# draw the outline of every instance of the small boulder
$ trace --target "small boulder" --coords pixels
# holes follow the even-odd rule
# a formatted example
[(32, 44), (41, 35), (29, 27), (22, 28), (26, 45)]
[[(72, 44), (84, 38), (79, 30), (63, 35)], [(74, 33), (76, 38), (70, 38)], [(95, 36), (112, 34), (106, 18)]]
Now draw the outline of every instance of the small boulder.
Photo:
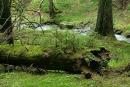
[(62, 23), (58, 26), (60, 26), (60, 28), (64, 29), (62, 28), (73, 29), (75, 27), (74, 24), (68, 23)]
[(124, 32), (121, 30), (115, 30), (114, 33), (120, 35)]
[(130, 34), (129, 32), (126, 36), (126, 38), (130, 38)]

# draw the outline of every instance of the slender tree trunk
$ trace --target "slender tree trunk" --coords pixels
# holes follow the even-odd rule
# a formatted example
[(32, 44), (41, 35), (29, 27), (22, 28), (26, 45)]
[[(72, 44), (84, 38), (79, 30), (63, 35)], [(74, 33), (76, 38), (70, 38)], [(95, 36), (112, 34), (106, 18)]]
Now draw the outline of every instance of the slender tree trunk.
[(114, 37), (113, 23), (112, 8), (112, 0), (100, 0), (99, 5), (98, 14), (96, 28), (96, 32), (97, 32), (101, 35), (106, 36), (110, 36)]
[(53, 19), (55, 16), (55, 8), (53, 0), (49, 0), (49, 14), (51, 19)]
[(13, 44), (13, 37), (12, 32), (13, 26), (12, 28), (11, 14), (10, 9), (11, 11), (11, 0), (0, 0), (0, 24), (2, 27), (0, 30), (0, 32), (5, 33), (7, 37), (7, 39), (6, 39), (8, 44)]

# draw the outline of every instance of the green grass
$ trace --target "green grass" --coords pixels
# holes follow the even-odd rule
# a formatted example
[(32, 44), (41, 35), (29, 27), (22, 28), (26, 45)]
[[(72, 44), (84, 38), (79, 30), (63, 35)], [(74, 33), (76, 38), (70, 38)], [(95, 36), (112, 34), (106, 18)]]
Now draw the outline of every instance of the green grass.
[[(97, 7), (97, 1), (94, 1), (90, 2), (87, 0), (88, 1), (78, 0), (73, 1), (69, 0), (64, 0), (66, 1), (61, 0), (58, 0), (54, 1), (56, 8), (57, 8), (62, 11), (62, 13), (57, 15), (56, 18), (57, 21), (62, 22), (73, 22), (75, 24), (79, 24), (81, 22), (91, 22), (94, 23), (92, 22), (96, 23), (95, 22), (93, 19), (97, 18), (96, 17)], [(31, 21), (39, 22), (39, 18), (37, 17), (40, 17), (35, 15), (38, 13), (31, 11), (26, 11), (28, 10), (32, 10), (36, 11), (40, 10), (39, 8), (40, 4), (40, 0), (32, 0), (31, 2), (27, 3), (27, 5), (25, 4), (24, 10), (25, 8), (24, 15), (25, 17)], [(44, 0), (44, 1), (41, 8), (42, 22), (45, 22), (50, 20), (48, 12), (49, 11), (48, 6), (48, 0)], [(20, 8), (20, 6), (17, 7), (17, 4), (16, 7), (18, 8)], [(27, 21), (25, 18), (24, 21)], [(92, 19), (90, 18), (94, 18)]]
[[(58, 13), (55, 19), (57, 21), (61, 23), (73, 23), (73, 25), (77, 25), (83, 23), (83, 24), (86, 23), (90, 23), (87, 25), (92, 25), (92, 27), (95, 27), (95, 25), (97, 17), (98, 5), (98, 1), (96, 0), (74, 0), (76, 1), (68, 0), (55, 0), (54, 3), (56, 7), (57, 8), (61, 11), (63, 12), (59, 14)], [(26, 10), (24, 12), (24, 16), (29, 20), (23, 19), (23, 21), (27, 21), (28, 23), (28, 20), (35, 22), (39, 22), (40, 20), (40, 19), (36, 12), (30, 11), (26, 11), (28, 10), (32, 10), (37, 11), (41, 10), (41, 17), (42, 23), (49, 21), (50, 21), (49, 15), (48, 12), (49, 11), (48, 6), (48, 0), (44, 0), (43, 5), (42, 3), (41, 9), (39, 9), (40, 3), (41, 0), (33, 0), (29, 2), (28, 1), (27, 6), (25, 3), (25, 8)], [(124, 31), (129, 32), (127, 29), (127, 26), (129, 26), (130, 18), (130, 13), (129, 9), (130, 5), (129, 5), (127, 10), (123, 11), (118, 9), (114, 7), (113, 6), (113, 11), (114, 27), (116, 29), (120, 29)], [(15, 7), (20, 8), (19, 6), (17, 7), (17, 6)]]
[[(52, 30), (46, 31), (43, 33), (39, 31), (30, 30), (26, 30), (17, 31), (13, 32), (16, 33), (14, 39), (15, 39), (15, 43), (14, 46), (4, 45), (0, 45), (0, 50), (2, 50), (4, 55), (15, 55), (17, 56), (21, 54), (24, 54), (24, 56), (29, 57), (34, 57), (40, 55), (42, 55), (44, 50), (49, 49), (50, 49), (57, 53), (64, 53), (65, 49), (72, 52), (74, 51), (75, 55), (73, 55), (77, 58), (79, 55), (83, 56), (86, 55), (87, 57), (91, 57), (89, 53), (90, 53), (90, 50), (95, 49), (99, 49), (100, 47), (104, 47), (110, 51), (111, 55), (111, 60), (109, 63), (109, 67), (114, 68), (118, 68), (126, 65), (129, 63), (130, 59), (129, 55), (130, 51), (130, 44), (129, 44), (125, 42), (120, 42), (115, 40), (108, 37), (102, 37), (99, 35), (95, 33), (85, 36), (79, 35), (81, 34), (73, 33), (72, 31), (66, 30), (61, 31), (59, 30), (55, 30), (56, 29)], [(22, 41), (22, 45), (21, 43)], [(77, 57), (76, 56), (77, 54)]]
[[(29, 58), (40, 55), (42, 55), (44, 50), (47, 49), (53, 49), (57, 50), (54, 52), (60, 52), (62, 53), (65, 48), (69, 50), (75, 49), (76, 51), (75, 55), (73, 56), (77, 57), (83, 53), (81, 52), (85, 53), (86, 56), (91, 57), (89, 54), (90, 50), (95, 49), (99, 49), (100, 47), (104, 47), (110, 51), (112, 59), (110, 60), (108, 64), (110, 68), (119, 68), (123, 66), (126, 66), (129, 62), (130, 64), (130, 55), (129, 57), (130, 49), (130, 44), (129, 44), (125, 42), (120, 42), (107, 37), (102, 37), (98, 35), (95, 33), (89, 36), (82, 36), (69, 31), (69, 30), (60, 31), (55, 30), (55, 29), (51, 31), (50, 30), (43, 32), (42, 32), (29, 29), (25, 30), (18, 31), (14, 30), (14, 34), (15, 44), (14, 46), (4, 45), (0, 45), (0, 50), (4, 50), (4, 54), (7, 55), (19, 55), (22, 53)], [(12, 73), (6, 73), (0, 74), (0, 87), (129, 87), (130, 85), (130, 78), (129, 78), (125, 76), (117, 76), (111, 75), (113, 76), (102, 77), (95, 75), (93, 79), (91, 80), (87, 80), (83, 79), (78, 75), (65, 74), (55, 73), (50, 73), (46, 75), (36, 75), (28, 74), (24, 72), (16, 72)], [(55, 2), (54, 2), (56, 6), (59, 10), (64, 11), (56, 16), (56, 20), (61, 22), (68, 23), (72, 23), (75, 25), (82, 23), (91, 23), (94, 27), (96, 22), (97, 12), (98, 3), (97, 0), (90, 0), (93, 2), (89, 2), (89, 0), (55, 0)], [(130, 23), (130, 6), (128, 6), (128, 11), (118, 11), (115, 7), (113, 12), (114, 16), (113, 15), (114, 21), (114, 26), (116, 29), (120, 29), (124, 31), (125, 33), (129, 33), (130, 31), (130, 26), (129, 21)], [(48, 10), (48, 0), (45, 0), (42, 6), (42, 22), (45, 22), (50, 20), (48, 13), (46, 13)], [(25, 17), (34, 22), (39, 22), (39, 19), (35, 12), (25, 12)], [(39, 10), (38, 8), (40, 0), (32, 0), (32, 2), (28, 3), (28, 7), (25, 8), (27, 9), (35, 10)], [(23, 20), (26, 21), (28, 20)]]
[[(77, 51), (76, 52), (74, 56), (77, 57), (82, 54), (82, 51), (88, 57), (92, 57), (89, 55), (89, 51), (93, 49), (99, 49), (100, 47), (104, 47), (110, 51), (112, 59), (110, 60), (108, 64), (110, 68), (119, 68), (125, 66), (129, 63), (130, 59), (129, 55), (130, 51), (130, 44), (128, 44), (124, 42), (120, 42), (107, 37), (102, 37), (98, 35), (95, 33), (89, 36), (82, 36), (69, 31), (70, 30), (65, 30), (64, 32), (55, 30), (42, 32), (38, 31), (30, 30), (31, 29), (28, 30), (14, 31), (15, 46), (4, 45), (0, 45), (0, 51), (3, 50), (5, 55), (13, 55), (17, 56), (21, 54), (21, 53), (25, 55), (25, 56), (29, 58), (33, 58), (35, 56), (42, 55), (44, 50), (47, 49), (53, 49), (57, 50), (54, 52), (63, 52), (63, 49), (67, 48), (65, 49), (72, 50), (73, 48)], [(112, 75), (104, 77), (101, 77), (97, 75), (94, 75), (93, 79), (89, 80), (84, 79), (79, 75), (74, 75), (62, 73), (51, 73), (44, 75), (34, 75), (23, 72), (14, 72), (12, 73), (1, 73), (0, 76), (0, 87), (129, 87), (130, 85), (130, 78), (126, 76), (123, 75), (119, 76)], [(76, 1), (68, 0), (56, 0), (55, 4), (56, 6), (59, 10), (63, 11), (62, 13), (57, 15), (56, 18), (57, 21), (70, 23), (77, 24), (84, 22), (86, 23), (89, 22), (95, 26), (97, 14), (97, 0), (92, 0), (93, 2), (94, 3), (87, 1), (89, 0), (83, 1), (85, 0), (74, 0)], [(124, 31), (126, 32), (124, 33), (129, 33), (130, 27), (129, 25), (130, 11), (123, 12), (117, 11), (114, 8), (114, 26), (116, 29), (120, 29)], [(47, 0), (45, 0), (45, 1), (42, 7), (42, 22), (45, 22), (50, 20), (48, 13), (46, 13), (48, 10), (48, 5)], [(34, 12), (25, 12), (26, 14), (25, 15), (29, 20), (37, 22), (39, 21), (38, 16), (36, 16)], [(40, 0), (32, 0), (32, 1), (28, 6), (26, 9), (29, 9), (38, 10), (38, 8)], [(128, 11), (130, 7), (129, 5), (128, 9)]]
[(93, 79), (91, 80), (84, 79), (79, 75), (74, 75), (58, 73), (51, 73), (44, 75), (36, 75), (28, 74), (24, 72), (13, 72), (15, 73), (10, 73), (0, 74), (0, 87), (129, 87), (130, 83), (128, 82), (130, 82), (130, 78), (129, 78), (125, 76), (118, 76), (114, 77), (112, 76), (108, 78), (109, 77), (102, 77), (95, 75)]

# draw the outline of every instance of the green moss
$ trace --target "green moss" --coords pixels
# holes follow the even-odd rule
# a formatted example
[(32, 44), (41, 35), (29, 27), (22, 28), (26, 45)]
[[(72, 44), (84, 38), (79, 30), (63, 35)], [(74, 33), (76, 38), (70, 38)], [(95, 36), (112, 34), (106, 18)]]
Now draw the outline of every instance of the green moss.
[[(19, 34), (14, 37), (16, 38), (17, 36), (17, 40), (15, 40), (15, 44), (14, 46), (4, 45), (0, 45), (0, 50), (2, 50), (4, 55), (14, 55), (18, 56), (19, 55), (23, 55), (31, 58), (32, 57), (38, 56), (43, 54), (43, 50), (47, 50), (49, 49), (54, 50), (54, 52), (57, 52), (53, 54), (62, 53), (63, 53), (66, 51), (77, 53), (73, 55), (76, 57), (76, 56), (78, 57), (82, 55), (83, 53), (86, 55), (88, 54), (83, 52), (88, 52), (92, 49), (99, 49), (100, 47), (104, 47), (110, 51), (112, 58), (110, 62), (109, 61), (109, 66), (113, 68), (118, 67), (124, 66), (124, 65), (128, 64), (130, 60), (129, 56), (130, 50), (130, 44), (129, 44), (125, 42), (120, 42), (115, 40), (108, 37), (103, 37), (95, 33), (91, 35), (83, 36), (77, 33), (73, 33), (72, 31), (66, 30), (61, 31), (59, 30), (54, 30), (56, 29), (49, 31), (45, 31), (44, 34), (42, 32), (38, 31), (28, 30), (17, 31), (14, 33)], [(27, 35), (29, 39), (29, 43), (26, 39), (27, 39), (25, 36)], [(23, 42), (23, 46), (21, 45), (20, 40), (24, 41)], [(78, 56), (77, 54), (78, 52)]]
[(43, 54), (43, 48), (41, 46), (29, 45), (23, 45), (25, 46), (20, 45), (16, 45), (12, 46), (8, 45), (0, 45), (0, 49), (1, 55), (8, 56), (6, 55), (13, 56), (17, 56), (15, 57), (20, 56), (24, 56), (28, 58), (32, 58), (36, 56), (39, 56)]
[(126, 35), (130, 33), (130, 25), (129, 23), (126, 27), (125, 25), (125, 32), (124, 30), (123, 34)]

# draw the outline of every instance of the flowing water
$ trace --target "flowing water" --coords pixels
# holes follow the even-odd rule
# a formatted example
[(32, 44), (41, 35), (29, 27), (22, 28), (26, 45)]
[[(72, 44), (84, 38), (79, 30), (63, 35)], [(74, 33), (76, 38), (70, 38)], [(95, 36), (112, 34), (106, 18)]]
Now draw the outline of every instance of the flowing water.
[[(35, 30), (42, 31), (54, 29), (58, 29), (62, 31), (65, 29), (59, 29), (61, 28), (57, 25), (42, 25), (38, 26), (40, 25), (36, 25), (34, 26), (30, 26), (33, 27)], [(94, 31), (89, 27), (85, 27), (83, 28), (79, 28), (69, 29), (69, 31), (70, 31), (81, 34), (82, 35), (86, 35), (91, 33)], [(130, 38), (126, 38), (126, 36), (117, 34), (115, 34), (116, 39), (119, 41), (125, 41), (129, 43), (130, 43)], [(23, 28), (27, 28), (29, 26), (24, 24), (23, 24), (19, 27)]]
[(130, 38), (126, 38), (126, 36), (122, 35), (115, 34), (116, 39), (119, 41), (125, 41), (129, 43), (130, 43)]

